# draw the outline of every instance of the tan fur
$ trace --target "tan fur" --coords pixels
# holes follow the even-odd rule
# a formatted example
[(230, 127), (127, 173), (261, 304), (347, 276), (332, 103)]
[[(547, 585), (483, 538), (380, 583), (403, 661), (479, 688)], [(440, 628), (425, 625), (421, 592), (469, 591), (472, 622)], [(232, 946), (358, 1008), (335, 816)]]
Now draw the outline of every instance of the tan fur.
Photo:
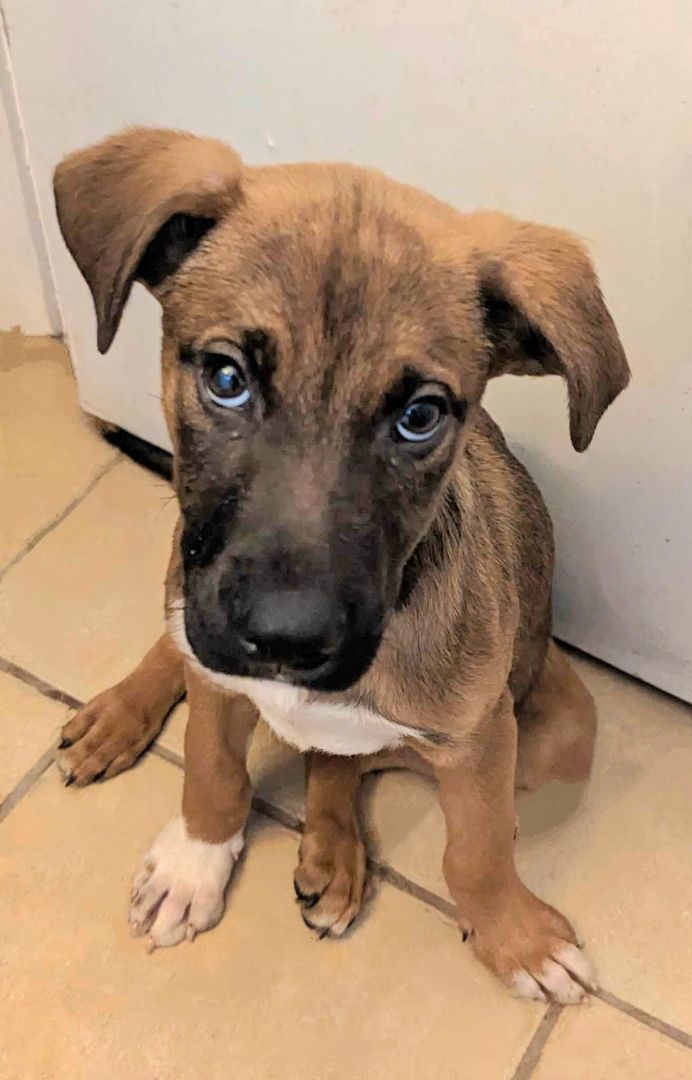
[(249, 740), (258, 719), (257, 712), (245, 697), (221, 693), (188, 664), (185, 668), (185, 681), (191, 719), (185, 732), (185, 777), (182, 808), (189, 835), (209, 843), (221, 843), (242, 830), (250, 810), (251, 788), (245, 764)]
[(135, 670), (119, 683), (98, 695), (65, 724), (62, 730), (62, 740), (57, 760), (65, 781), (82, 787), (98, 778), (109, 778), (131, 766), (158, 735), (169, 712), (184, 693), (184, 666), (179, 653), (168, 636), (164, 635), (149, 651)]
[(307, 926), (323, 934), (340, 935), (347, 929), (360, 910), (365, 882), (366, 854), (361, 838), (356, 811), (356, 799), (361, 773), (361, 758), (335, 757), (320, 753), (306, 755), (307, 786), (305, 823), (294, 881), (296, 893), (303, 905), (303, 919)]
[(517, 710), (519, 736), (516, 784), (518, 788), (532, 790), (553, 779), (569, 782), (586, 781), (591, 771), (597, 720), (594, 701), (587, 689), (569, 664), (564, 654), (551, 642), (540, 674), (530, 693)]
[[(319, 532), (325, 494), (338, 482), (340, 432), (347, 409), (373, 410), (394, 377), (412, 357), (425, 363), (427, 377), (443, 382), (469, 403), (467, 419), (445, 463), (436, 500), (411, 516), (410, 566), (419, 552), (418, 582), (406, 604), (391, 613), (373, 665), (353, 687), (339, 695), (420, 733), (396, 756), (382, 755), (360, 762), (321, 756), (310, 759), (306, 827), (295, 887), (315, 906), (303, 913), (307, 923), (339, 934), (360, 908), (365, 861), (353, 807), (360, 773), (417, 756), (438, 778), (449, 839), (444, 867), (462, 926), (473, 931), (477, 955), (508, 984), (519, 973), (537, 988), (543, 984), (562, 1000), (578, 995), (572, 961), (559, 961), (564, 998), (544, 967), (570, 955), (574, 932), (563, 917), (536, 898), (518, 880), (513, 859), (514, 783), (531, 787), (553, 777), (581, 779), (589, 770), (596, 724), (592, 701), (564, 657), (549, 643), (553, 537), (544, 505), (526, 471), (509, 453), (497, 427), (480, 405), (486, 380), (503, 372), (563, 375), (569, 391), (570, 431), (577, 450), (588, 446), (600, 416), (628, 380), (628, 366), (584, 248), (571, 235), (515, 221), (497, 212), (462, 215), (433, 198), (373, 172), (343, 165), (244, 167), (230, 148), (186, 135), (136, 129), (72, 156), (57, 170), (55, 184), (61, 230), (93, 293), (100, 349), (109, 347), (138, 266), (156, 231), (173, 213), (208, 216), (218, 223), (178, 269), (152, 288), (163, 307), (163, 404), (175, 451), (180, 451), (182, 420), (190, 433), (208, 428), (194, 382), (180, 368), (178, 348), (232, 338), (239, 325), (266, 327), (278, 343), (277, 392), (290, 401), (301, 440), (276, 464), (286, 488), (286, 526)], [(185, 820), (195, 837), (214, 843), (229, 839), (244, 820), (250, 802), (243, 757), (255, 712), (238, 697), (225, 700), (188, 666), (186, 679), (192, 709), (186, 740)], [(159, 726), (181, 680), (182, 659), (172, 671), (149, 657), (127, 685), (130, 716), (113, 701), (114, 690), (82, 710), (67, 729), (65, 755), (78, 782), (89, 782), (94, 751), (110, 775), (127, 765)], [(339, 252), (336, 311), (352, 310), (331, 329), (345, 337), (325, 361), (324, 275)], [(178, 535), (167, 583), (168, 610), (183, 594)], [(109, 762), (103, 732), (117, 726), (118, 756)], [(230, 445), (223, 450), (229, 461), (242, 452)], [(434, 534), (437, 545), (417, 545)], [(160, 642), (153, 657), (170, 651)]]

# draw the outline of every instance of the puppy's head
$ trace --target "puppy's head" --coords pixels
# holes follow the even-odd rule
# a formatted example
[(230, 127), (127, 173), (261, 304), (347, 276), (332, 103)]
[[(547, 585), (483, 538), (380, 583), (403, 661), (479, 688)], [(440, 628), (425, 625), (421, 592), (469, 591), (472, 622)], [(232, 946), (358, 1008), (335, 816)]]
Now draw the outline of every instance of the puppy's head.
[(576, 240), (559, 231), (516, 222), (500, 214), (461, 215), (436, 200), (367, 171), (345, 166), (247, 167), (223, 144), (169, 131), (134, 129), (66, 159), (55, 173), (56, 200), (62, 233), (94, 296), (101, 352), (110, 347), (133, 281), (143, 281), (163, 305), (163, 400), (175, 454), (175, 473), (183, 520), (181, 545), (185, 626), (190, 647), (205, 667), (225, 674), (280, 678), (324, 690), (345, 688), (359, 679), (374, 657), (389, 615), (400, 600), (404, 568), (438, 514), (447, 479), (458, 461), (488, 378), (504, 372), (563, 375), (568, 385), (572, 442), (579, 451), (588, 445), (601, 414), (629, 379), (626, 361), (588, 260)]

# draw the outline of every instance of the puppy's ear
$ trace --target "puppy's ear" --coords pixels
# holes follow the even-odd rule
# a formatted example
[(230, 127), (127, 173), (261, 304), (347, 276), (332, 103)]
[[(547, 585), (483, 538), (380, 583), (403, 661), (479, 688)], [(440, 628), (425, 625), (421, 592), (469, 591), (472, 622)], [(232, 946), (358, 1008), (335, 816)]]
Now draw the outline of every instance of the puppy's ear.
[(90, 288), (96, 309), (99, 350), (103, 353), (111, 346), (134, 279), (139, 279), (152, 288), (175, 270), (208, 230), (239, 201), (242, 166), (237, 153), (221, 142), (163, 129), (132, 128), (69, 156), (55, 169), (54, 188), (58, 219), (65, 242)]
[(568, 385), (571, 440), (579, 452), (588, 447), (602, 413), (627, 384), (630, 374), (625, 355), (588, 256), (576, 238), (560, 230), (522, 223), (498, 213), (479, 213), (468, 216), (471, 240), (479, 261), (480, 297), (491, 352), (490, 377), (507, 372), (519, 374), (560, 374)]

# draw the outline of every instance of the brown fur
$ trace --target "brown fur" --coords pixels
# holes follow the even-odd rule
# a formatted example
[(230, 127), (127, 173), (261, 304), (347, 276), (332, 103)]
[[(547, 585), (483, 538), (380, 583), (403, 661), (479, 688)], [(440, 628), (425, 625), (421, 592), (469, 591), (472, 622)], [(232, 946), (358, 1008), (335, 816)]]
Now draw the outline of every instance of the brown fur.
[[(176, 457), (177, 488), (185, 518), (197, 514), (200, 492), (213, 501), (223, 479), (251, 469), (245, 443), (219, 442), (180, 354), (220, 338), (235, 340), (243, 327), (261, 327), (272, 339), (273, 392), (290, 406), (292, 427), (279, 455), (266, 446), (256, 449), (251, 468), (271, 470), (272, 484), (255, 499), (255, 523), (271, 512), (272, 526), (321, 539), (331, 494), (356, 470), (345, 432), (353, 417), (374, 414), (388, 389), (412, 360), (467, 408), (466, 416), (426, 459), (410, 465), (406, 480), (379, 491), (389, 525), (402, 537), (397, 561), (386, 580), (403, 581), (399, 604), (389, 600), (387, 624), (370, 668), (340, 696), (424, 733), (388, 765), (418, 753), (437, 776), (450, 837), (444, 866), (464, 927), (473, 928), (477, 954), (507, 982), (518, 967), (533, 971), (574, 933), (563, 918), (531, 895), (517, 878), (512, 855), (514, 782), (531, 787), (555, 775), (575, 780), (590, 768), (595, 721), (591, 698), (550, 641), (550, 598), (553, 564), (552, 528), (539, 492), (480, 403), (486, 381), (501, 372), (562, 375), (568, 385), (571, 440), (579, 451), (588, 446), (600, 416), (628, 380), (627, 364), (588, 258), (577, 240), (558, 230), (521, 223), (497, 213), (460, 214), (435, 199), (372, 172), (338, 164), (248, 168), (224, 145), (182, 134), (134, 129), (70, 158), (57, 169), (55, 186), (61, 229), (94, 295), (101, 350), (112, 342), (133, 279), (144, 275), (163, 307), (163, 402)], [(315, 757), (309, 771), (306, 832), (295, 886), (317, 904), (305, 921), (340, 933), (359, 908), (365, 863), (354, 810), (358, 774), (379, 760), (361, 762)], [(250, 804), (241, 751), (225, 742), (224, 725), (251, 726), (246, 704), (205, 688), (187, 666), (191, 713), (186, 749), (185, 815), (196, 836), (216, 842), (237, 830)], [(101, 698), (81, 712), (66, 731), (65, 765), (81, 784), (93, 778), (92, 757), (111, 774), (131, 762), (116, 738), (111, 762), (100, 731), (113, 700)], [(182, 660), (173, 676), (154, 659), (169, 647), (163, 643), (125, 683), (131, 714), (148, 714), (129, 743), (139, 753), (179, 691)], [(216, 224), (161, 280), (147, 272), (155, 236), (173, 214), (193, 214)], [(186, 591), (177, 533), (167, 587), (168, 605)], [(353, 488), (348, 521), (372, 510), (373, 494)]]
[(250, 809), (251, 787), (245, 764), (249, 740), (258, 719), (257, 711), (246, 698), (222, 693), (188, 666), (186, 673), (186, 686), (190, 713), (195, 722), (188, 724), (185, 735), (185, 777), (182, 808), (189, 834), (210, 843), (221, 843), (244, 827)]

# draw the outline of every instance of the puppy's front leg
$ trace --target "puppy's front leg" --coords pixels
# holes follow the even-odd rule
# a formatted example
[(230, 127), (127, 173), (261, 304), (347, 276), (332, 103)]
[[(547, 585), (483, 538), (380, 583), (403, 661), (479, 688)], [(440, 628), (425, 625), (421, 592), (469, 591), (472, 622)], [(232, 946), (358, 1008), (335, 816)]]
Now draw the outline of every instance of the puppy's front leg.
[(258, 719), (255, 707), (244, 697), (220, 692), (187, 664), (186, 685), (190, 712), (185, 738), (185, 772), (182, 813), (171, 820), (154, 841), (134, 876), (130, 917), (133, 934), (148, 934), (151, 947), (172, 946), (216, 925), (223, 913), (225, 889), (244, 842), (244, 827), (251, 805), (251, 789), (245, 763), (248, 741)]
[(557, 911), (534, 896), (519, 879), (514, 862), (514, 780), (517, 732), (511, 697), (507, 691), (498, 705), (484, 720), (483, 727), (464, 761), (454, 768), (438, 768), (439, 795), (447, 824), (447, 845), (444, 860), (445, 876), (457, 906), (460, 927), (471, 934), (475, 954), (518, 996), (543, 999), (549, 996), (565, 1005), (584, 1000), (584, 987), (594, 988), (595, 975), (590, 963), (579, 947), (571, 924)]
[(132, 765), (162, 730), (166, 716), (184, 693), (184, 660), (168, 634), (164, 634), (148, 652), (133, 672), (116, 685), (101, 693), (81, 708), (63, 727), (56, 762), (66, 784), (86, 785), (97, 779), (109, 779)]
[(302, 908), (303, 921), (309, 928), (317, 930), (320, 936), (339, 936), (344, 933), (360, 910), (366, 875), (366, 855), (358, 824), (356, 801), (362, 770), (360, 757), (337, 757), (322, 753), (310, 753), (306, 760), (307, 785), (305, 825), (300, 847), (299, 863), (294, 876), (294, 887)]

